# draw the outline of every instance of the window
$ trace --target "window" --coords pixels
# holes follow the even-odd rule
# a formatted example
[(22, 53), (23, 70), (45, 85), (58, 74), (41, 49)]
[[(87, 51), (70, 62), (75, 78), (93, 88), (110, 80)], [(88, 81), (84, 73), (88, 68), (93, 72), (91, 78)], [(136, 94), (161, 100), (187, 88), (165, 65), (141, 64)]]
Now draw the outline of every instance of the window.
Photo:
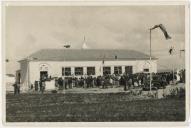
[(133, 72), (133, 66), (125, 66), (125, 73), (128, 74), (132, 74)]
[(118, 66), (114, 67), (114, 74), (122, 74), (122, 67), (121, 66)]
[(95, 67), (87, 67), (87, 75), (95, 75)]
[(71, 68), (69, 67), (64, 67), (66, 68), (62, 68), (62, 76), (70, 76), (71, 74)]
[(75, 75), (83, 75), (83, 67), (75, 67)]
[(48, 65), (46, 64), (40, 64), (40, 71), (48, 71)]
[(103, 75), (110, 74), (111, 74), (111, 67), (103, 67)]
[(144, 72), (149, 72), (149, 69), (143, 69)]

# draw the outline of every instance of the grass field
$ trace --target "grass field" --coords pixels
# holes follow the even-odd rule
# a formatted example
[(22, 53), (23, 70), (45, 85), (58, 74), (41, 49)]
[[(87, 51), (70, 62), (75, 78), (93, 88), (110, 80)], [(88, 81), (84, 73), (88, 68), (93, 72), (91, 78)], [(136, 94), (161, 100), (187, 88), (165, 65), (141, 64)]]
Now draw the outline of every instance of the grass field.
[(142, 100), (141, 98), (134, 96), (130, 96), (130, 94), (118, 93), (96, 94), (69, 94), (23, 94), (15, 96), (12, 94), (7, 94), (6, 99), (6, 118), (7, 122), (54, 122), (87, 121), (95, 122), (100, 121), (162, 121), (185, 121), (185, 98), (177, 99), (179, 98), (161, 99), (152, 99)]

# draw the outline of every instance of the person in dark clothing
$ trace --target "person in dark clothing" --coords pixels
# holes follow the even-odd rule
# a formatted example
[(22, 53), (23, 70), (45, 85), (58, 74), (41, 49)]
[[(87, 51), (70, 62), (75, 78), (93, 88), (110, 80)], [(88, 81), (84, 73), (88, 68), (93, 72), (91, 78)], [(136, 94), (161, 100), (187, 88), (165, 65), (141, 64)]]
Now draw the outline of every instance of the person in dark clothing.
[(99, 75), (96, 80), (97, 86), (98, 87), (102, 86), (101, 85), (101, 79)]
[(173, 81), (173, 73), (170, 73), (170, 81), (174, 82)]
[(68, 78), (68, 82), (69, 88), (72, 88), (72, 78), (70, 78), (72, 77)]
[(126, 90), (128, 90), (132, 84), (132, 75), (127, 74), (127, 75), (124, 76), (125, 82)]
[(13, 85), (14, 89), (14, 95), (18, 94), (17, 93), (17, 84), (16, 81)]
[(170, 75), (168, 74), (167, 73), (166, 78), (167, 84), (170, 84)]
[(90, 76), (90, 87), (93, 88), (93, 78), (94, 77)]
[(38, 81), (35, 81), (34, 86), (35, 84), (35, 91), (38, 91)]
[(91, 87), (90, 86), (90, 76), (88, 76), (87, 79), (87, 88)]
[(78, 87), (79, 85), (79, 80), (76, 76), (74, 80), (75, 84), (75, 87)]
[(83, 87), (84, 89), (84, 78), (82, 76), (80, 79), (80, 84), (79, 82), (80, 87)]
[(42, 80), (42, 86), (41, 93), (44, 93), (46, 84), (45, 85), (45, 80)]
[(134, 75), (132, 74), (130, 74), (130, 78), (133, 86), (134, 86)]
[(101, 81), (102, 88), (105, 88), (105, 78), (106, 80), (105, 76), (102, 76)]
[(124, 91), (128, 90), (127, 89), (127, 86), (125, 78), (125, 75), (123, 75), (122, 77), (121, 75), (120, 84), (124, 86)]
[(182, 82), (185, 83), (185, 68), (182, 72)]
[(40, 80), (39, 82), (40, 90), (39, 90), (41, 93), (42, 89), (42, 81)]
[(17, 94), (20, 94), (20, 83), (17, 83)]
[(59, 87), (58, 83), (58, 79), (56, 77), (55, 79), (55, 87)]
[(124, 85), (123, 82), (123, 76), (121, 76), (119, 80), (119, 85), (121, 85), (119, 86)]
[(59, 89), (61, 89), (59, 90), (63, 89), (63, 79), (60, 77), (58, 80)]
[(31, 84), (31, 90), (33, 90), (33, 84)]

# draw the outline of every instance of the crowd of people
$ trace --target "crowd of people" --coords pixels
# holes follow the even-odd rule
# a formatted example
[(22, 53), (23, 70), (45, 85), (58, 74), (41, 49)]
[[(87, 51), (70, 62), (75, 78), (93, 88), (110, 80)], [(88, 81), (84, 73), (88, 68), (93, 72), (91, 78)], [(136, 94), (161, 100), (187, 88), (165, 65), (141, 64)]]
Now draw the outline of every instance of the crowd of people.
[[(45, 90), (45, 89), (47, 78), (46, 77), (42, 77), (41, 76), (40, 81), (35, 81), (34, 84), (34, 90), (36, 91), (40, 91), (42, 94)], [(33, 83), (31, 86), (31, 91), (33, 88)]]
[[(55, 87), (59, 89), (59, 90), (68, 89), (75, 87), (84, 88), (95, 88), (93, 87), (102, 88), (106, 88), (116, 86), (123, 86), (125, 91), (129, 89), (130, 87), (134, 87), (138, 86), (142, 87), (149, 84), (150, 78), (150, 74), (148, 73), (143, 73), (129, 74), (125, 74), (125, 73), (121, 75), (115, 74), (110, 75), (106, 74), (102, 76), (93, 77), (92, 75), (77, 77), (67, 77), (51, 78), (51, 80), (55, 80)], [(170, 84), (175, 81), (178, 82), (185, 82), (185, 70), (182, 70), (182, 71), (178, 73), (174, 73), (174, 75), (173, 76), (173, 72), (169, 72), (155, 73), (152, 74), (152, 80), (155, 80), (162, 81), (167, 84)], [(43, 93), (46, 87), (46, 83), (47, 79), (43, 78), (41, 78), (40, 81), (35, 81), (34, 84), (34, 90), (36, 91), (40, 91)]]

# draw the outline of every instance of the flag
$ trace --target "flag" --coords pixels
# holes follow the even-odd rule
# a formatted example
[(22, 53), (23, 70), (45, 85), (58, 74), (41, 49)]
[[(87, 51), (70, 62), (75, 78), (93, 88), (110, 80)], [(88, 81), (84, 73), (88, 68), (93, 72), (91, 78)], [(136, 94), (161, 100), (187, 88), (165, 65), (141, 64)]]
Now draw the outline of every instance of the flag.
[(186, 51), (184, 50), (186, 49), (181, 49), (180, 52), (180, 59), (181, 57), (181, 53)]
[(150, 29), (152, 30), (159, 27), (163, 33), (166, 39), (171, 39), (171, 38), (167, 32), (166, 29), (163, 24), (158, 24), (160, 25), (156, 25), (152, 28)]
[(169, 49), (169, 53), (171, 56), (174, 50), (175, 50), (174, 47), (172, 47)]
[(70, 48), (70, 45), (65, 45), (62, 47), (69, 48)]

